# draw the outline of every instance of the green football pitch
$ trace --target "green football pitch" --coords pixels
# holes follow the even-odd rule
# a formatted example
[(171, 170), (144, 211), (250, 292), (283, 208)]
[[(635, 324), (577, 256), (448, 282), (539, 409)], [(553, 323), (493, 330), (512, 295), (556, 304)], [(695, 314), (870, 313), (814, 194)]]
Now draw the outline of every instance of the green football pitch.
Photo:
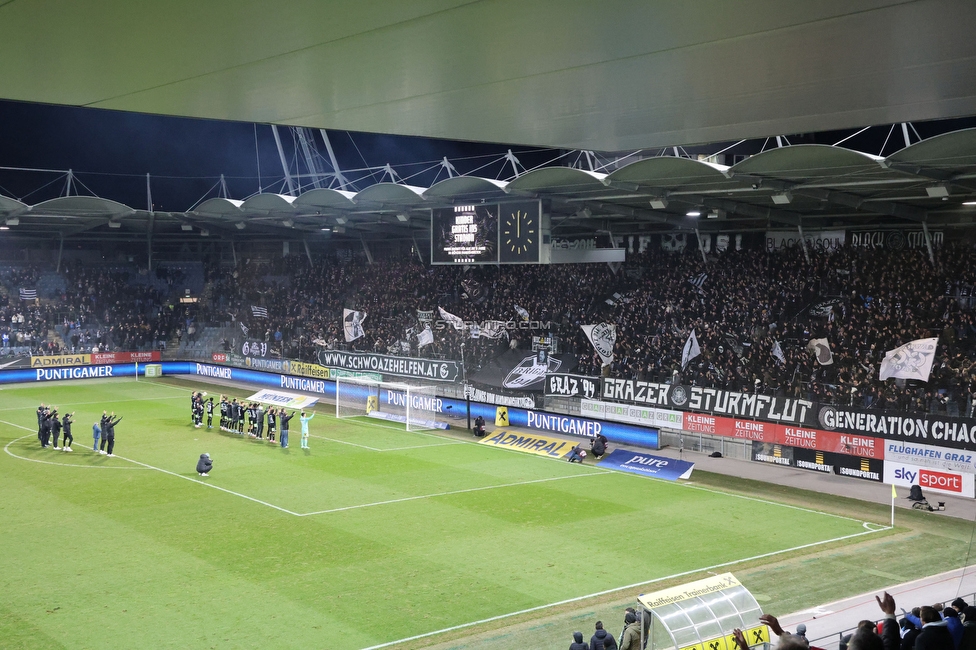
[[(104, 380), (0, 388), (0, 558), (0, 646), (30, 648), (369, 648), (528, 610), (544, 614), (549, 606), (619, 590), (620, 594), (654, 591), (657, 580), (723, 567), (837, 539), (851, 539), (879, 528), (861, 521), (690, 484), (677, 484), (485, 446), (452, 434), (408, 432), (389, 423), (363, 419), (336, 420), (327, 404), (316, 408), (309, 451), (301, 450), (294, 425), (289, 450), (244, 437), (190, 426), (188, 383)], [(40, 402), (76, 413), (72, 454), (39, 447), (34, 412)], [(105, 408), (120, 414), (115, 459), (92, 453), (91, 426)], [(202, 452), (211, 453), (215, 467), (209, 478), (198, 478), (194, 465)], [(205, 388), (212, 394), (248, 395), (246, 389)]]

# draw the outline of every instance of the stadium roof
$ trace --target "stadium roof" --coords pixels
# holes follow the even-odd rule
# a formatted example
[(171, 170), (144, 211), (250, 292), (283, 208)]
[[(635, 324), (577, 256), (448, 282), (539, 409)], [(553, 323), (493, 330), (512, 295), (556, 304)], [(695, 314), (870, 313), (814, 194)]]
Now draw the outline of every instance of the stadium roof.
[(959, 0), (823, 0), (814, 3), (767, 0), (676, 2), (518, 2), (514, 0), (427, 0), (423, 2), (331, 0), (169, 2), (48, 2), (19, 0), (0, 3), (0, 98), (161, 114), (487, 142), (502, 142), (599, 151), (626, 151), (657, 146), (711, 142), (976, 115), (976, 42), (970, 30), (976, 22), (976, 3)]
[(976, 129), (965, 129), (922, 140), (883, 158), (836, 146), (802, 145), (775, 147), (730, 166), (690, 158), (661, 156), (621, 163), (609, 174), (567, 167), (545, 167), (522, 173), (507, 182), (471, 176), (457, 176), (425, 188), (381, 181), (356, 193), (319, 187), (295, 196), (265, 193), (242, 200), (212, 197), (184, 213), (144, 211), (96, 197), (68, 196), (30, 205), (0, 195), (0, 219), (22, 235), (80, 237), (86, 234), (160, 236), (205, 232), (241, 237), (262, 233), (279, 238), (305, 238), (327, 229), (339, 236), (357, 239), (427, 238), (431, 207), (539, 198), (552, 216), (553, 236), (585, 236), (604, 231), (619, 235), (687, 230), (739, 232), (783, 227), (816, 229), (925, 223), (940, 227), (972, 227), (976, 206)]

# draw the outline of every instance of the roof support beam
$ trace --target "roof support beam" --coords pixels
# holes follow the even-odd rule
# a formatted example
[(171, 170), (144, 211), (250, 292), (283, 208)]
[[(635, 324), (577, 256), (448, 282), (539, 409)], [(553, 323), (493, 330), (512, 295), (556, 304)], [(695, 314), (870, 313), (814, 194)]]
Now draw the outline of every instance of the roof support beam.
[(800, 188), (794, 188), (792, 193), (839, 205), (855, 208), (859, 210), (863, 208), (869, 212), (900, 218), (921, 223), (925, 223), (927, 215), (925, 211), (902, 204), (888, 201), (876, 201), (866, 202), (864, 197), (854, 194), (827, 190)]
[(727, 213), (762, 219), (796, 226), (800, 226), (803, 218), (797, 213), (776, 208), (758, 206), (751, 204), (709, 197), (700, 197), (700, 203), (707, 207), (723, 210)]

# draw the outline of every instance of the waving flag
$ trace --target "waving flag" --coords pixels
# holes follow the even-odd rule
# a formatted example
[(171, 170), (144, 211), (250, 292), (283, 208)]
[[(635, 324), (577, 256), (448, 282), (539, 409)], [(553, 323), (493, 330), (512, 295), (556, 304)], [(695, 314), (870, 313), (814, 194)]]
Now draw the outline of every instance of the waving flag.
[(938, 340), (937, 338), (914, 340), (886, 353), (880, 366), (879, 379), (884, 380), (890, 378), (916, 379), (924, 382), (928, 381), (933, 363)]
[(441, 318), (451, 324), (455, 329), (460, 331), (465, 329), (465, 326), (461, 318), (448, 312), (439, 306), (438, 308)]
[(348, 309), (343, 309), (343, 325), (345, 341), (350, 342), (364, 336), (364, 330), (361, 324), (366, 320), (367, 313)]
[(696, 335), (694, 328), (690, 334), (683, 348), (681, 362), (683, 370), (687, 366), (690, 361), (701, 354), (701, 350)]
[(616, 332), (615, 325), (604, 323), (590, 325), (580, 325), (605, 366), (611, 363), (613, 359), (613, 350), (616, 339)]
[(807, 345), (807, 349), (811, 351), (815, 354), (817, 362), (821, 365), (829, 365), (833, 364), (833, 359), (832, 354), (828, 340), (824, 337), (819, 339), (811, 339)]

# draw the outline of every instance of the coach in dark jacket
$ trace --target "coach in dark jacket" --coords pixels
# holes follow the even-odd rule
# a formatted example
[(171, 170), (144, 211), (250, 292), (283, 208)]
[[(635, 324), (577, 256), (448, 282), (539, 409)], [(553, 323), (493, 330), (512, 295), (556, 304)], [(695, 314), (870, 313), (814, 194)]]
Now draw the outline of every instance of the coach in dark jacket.
[(205, 453), (200, 455), (196, 468), (196, 470), (200, 476), (207, 476), (213, 465), (212, 461), (208, 453)]
[(604, 629), (602, 621), (597, 621), (595, 625), (595, 632), (590, 641), (589, 650), (617, 650), (618, 646), (613, 636)]

